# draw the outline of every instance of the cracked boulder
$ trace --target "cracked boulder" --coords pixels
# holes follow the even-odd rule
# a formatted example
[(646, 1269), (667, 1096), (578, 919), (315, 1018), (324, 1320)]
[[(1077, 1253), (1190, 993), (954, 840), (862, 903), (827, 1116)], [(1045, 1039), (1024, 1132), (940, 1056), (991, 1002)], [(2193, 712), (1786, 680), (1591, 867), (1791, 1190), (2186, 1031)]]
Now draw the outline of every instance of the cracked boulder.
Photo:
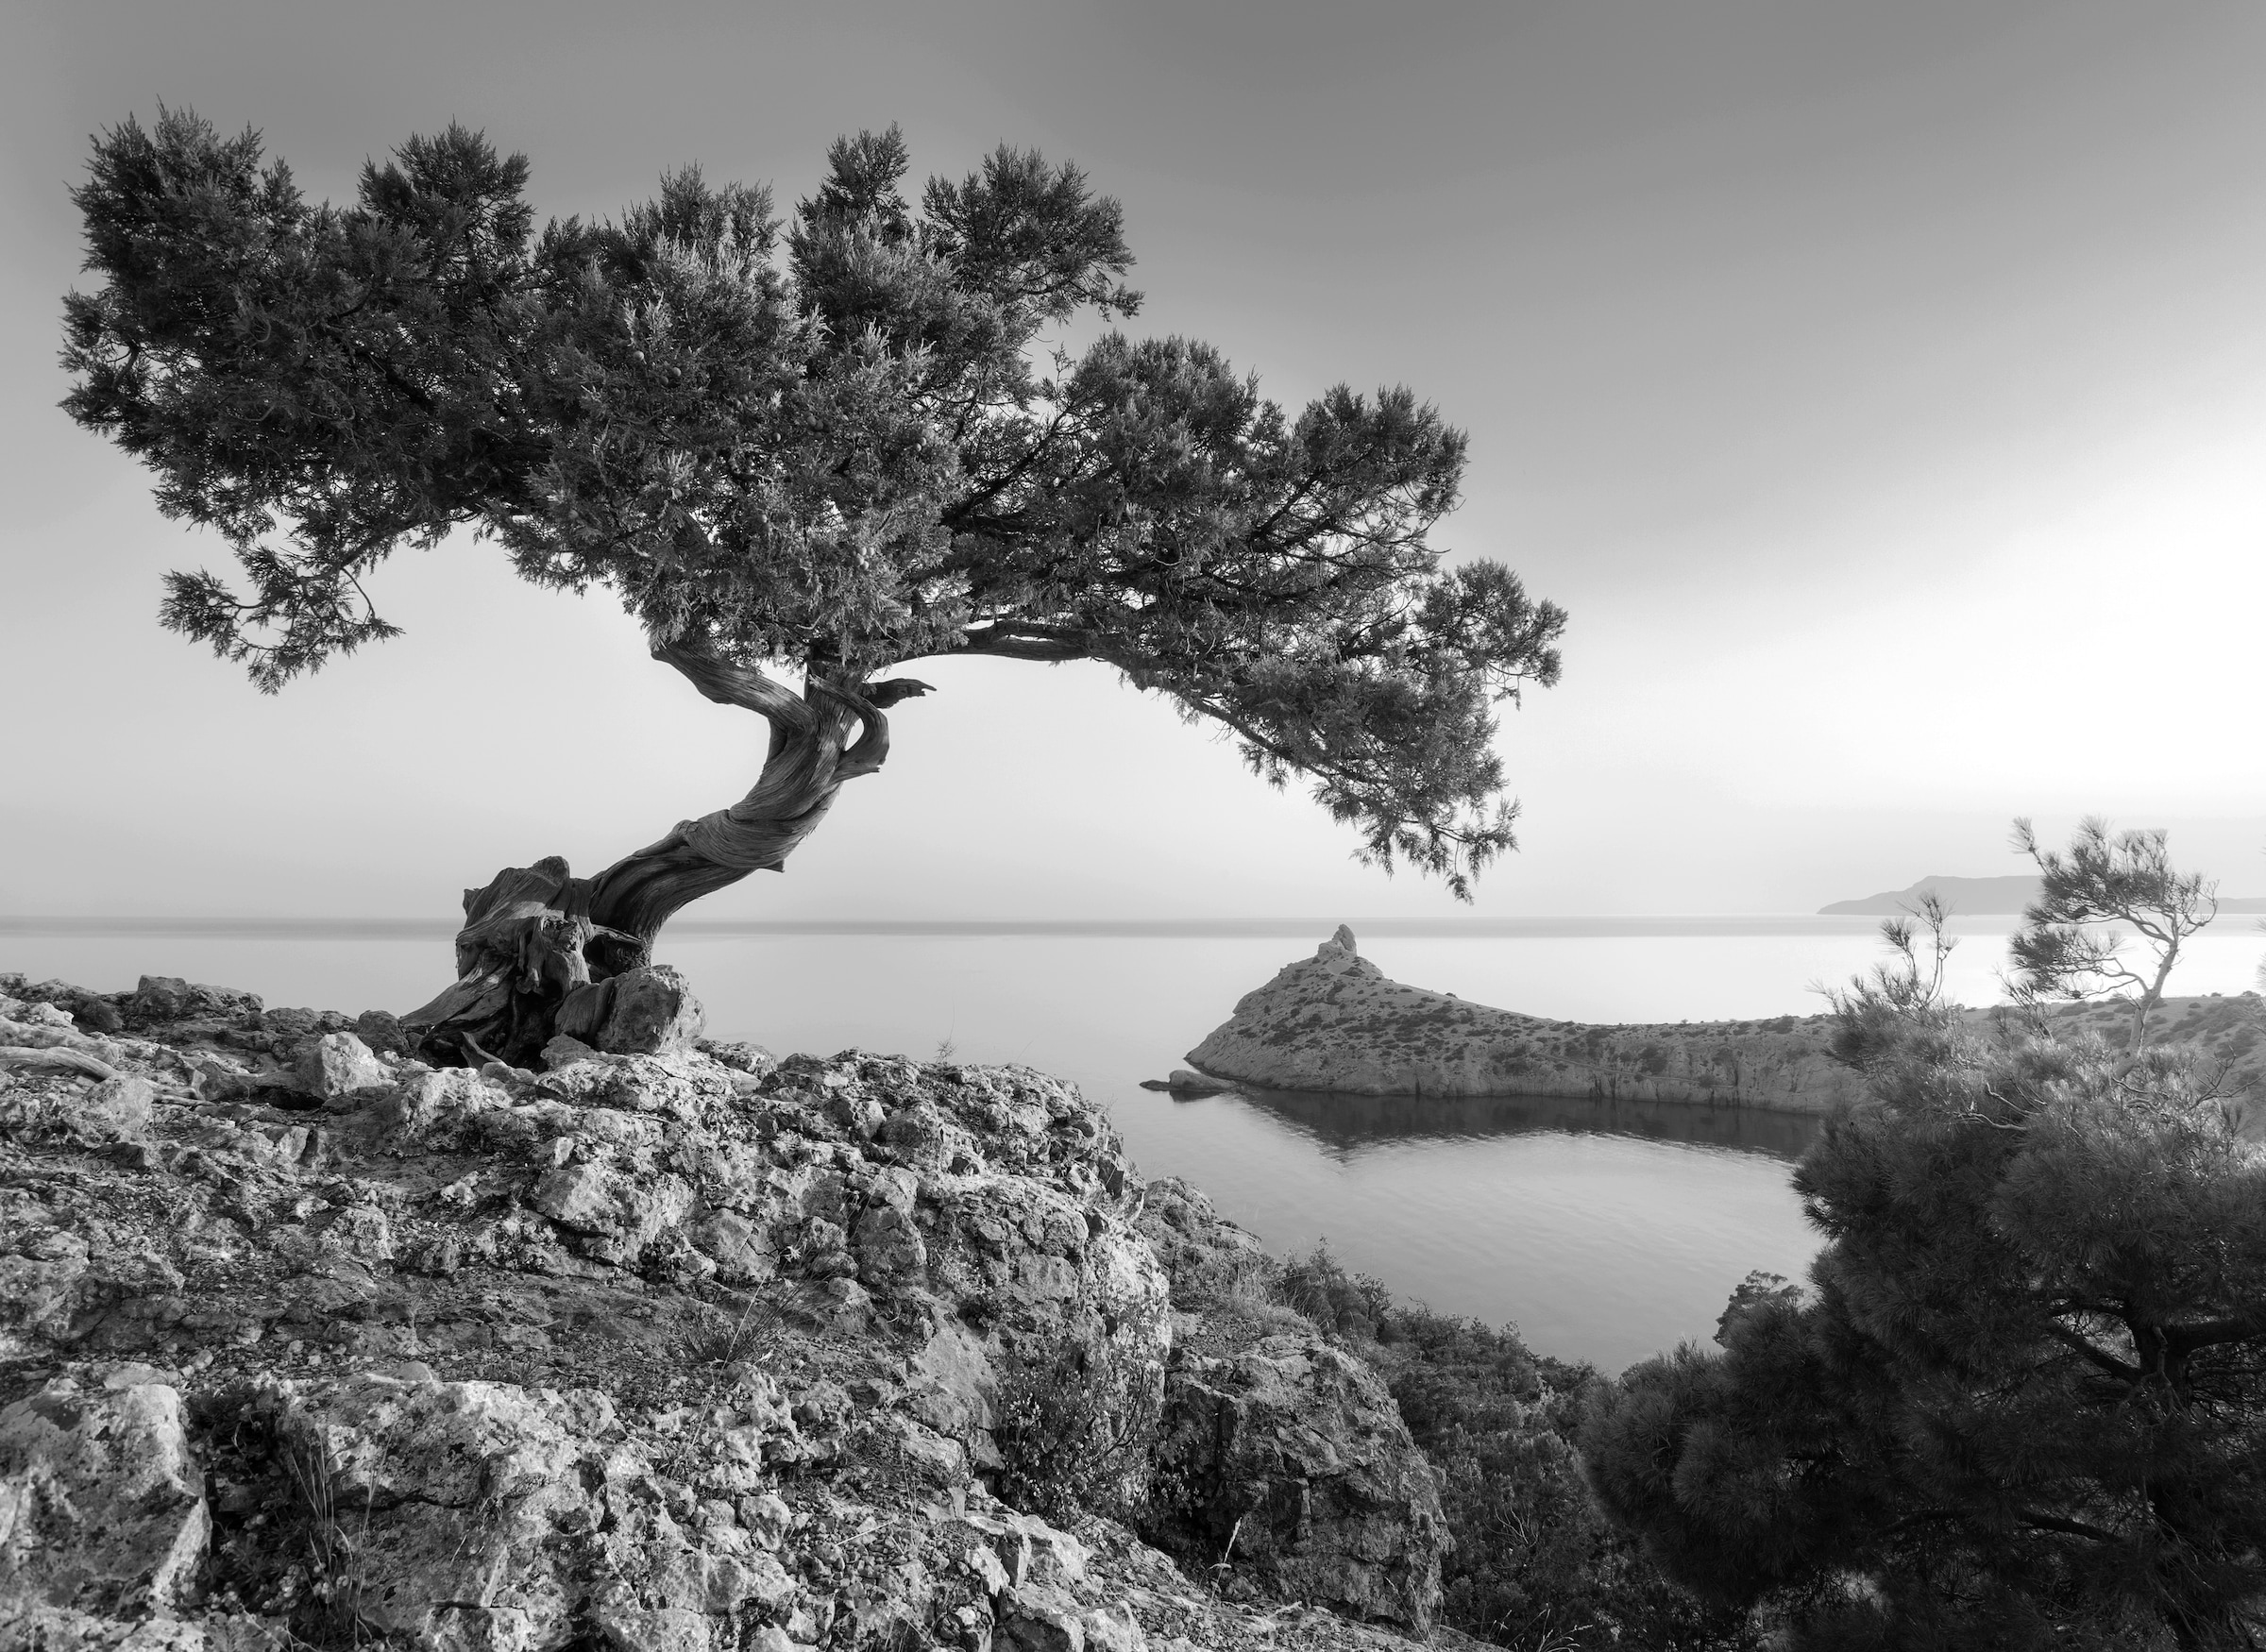
[[(342, 1385), (277, 1385), (273, 1401), (317, 1516), (336, 1522), (350, 1543), (354, 1564), (352, 1610), (364, 1629), (429, 1649), (558, 1647), (596, 1628), (617, 1647), (708, 1647), (714, 1622), (777, 1610), (794, 1594), (793, 1581), (756, 1534), (733, 1520), (680, 1521), (695, 1506), (691, 1488), (663, 1471), (621, 1424), (604, 1396), (584, 1390), (560, 1394), (487, 1382), (442, 1383), (367, 1375)], [(791, 1425), (759, 1396), (744, 1419), (707, 1441), (695, 1475), (713, 1496), (753, 1483), (750, 1465), (761, 1461), (766, 1434)]]
[[(173, 1617), (191, 1602), (210, 1532), (202, 1473), (190, 1449), (179, 1392), (128, 1367), (92, 1390), (62, 1376), (0, 1412), (0, 1614), (42, 1609), (126, 1620)], [(6, 1616), (0, 1616), (0, 1639), (8, 1639)]]
[(1182, 1357), (1169, 1371), (1158, 1458), (1159, 1471), (1186, 1487), (1179, 1507), (1160, 1522), (1164, 1545), (1207, 1565), (1222, 1558), (1270, 1593), (1315, 1602), (1346, 1615), (1428, 1631), (1441, 1601), (1440, 1561), (1450, 1543), (1431, 1467), (1417, 1449), (1382, 1379), (1356, 1357), (1313, 1337), (1283, 1335), (1228, 1357)]

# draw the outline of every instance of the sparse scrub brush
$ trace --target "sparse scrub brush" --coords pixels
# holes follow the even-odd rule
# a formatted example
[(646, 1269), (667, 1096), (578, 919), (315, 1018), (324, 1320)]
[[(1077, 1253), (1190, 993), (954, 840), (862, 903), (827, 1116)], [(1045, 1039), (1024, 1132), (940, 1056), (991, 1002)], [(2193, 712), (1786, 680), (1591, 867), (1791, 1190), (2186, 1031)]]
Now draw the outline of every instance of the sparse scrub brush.
[(1001, 1459), (993, 1493), (1015, 1509), (1057, 1522), (1087, 1512), (1125, 1519), (1146, 1498), (1162, 1403), (1162, 1370), (1109, 1338), (1068, 1336), (1032, 1349), (1004, 1356), (992, 1398), (992, 1438)]

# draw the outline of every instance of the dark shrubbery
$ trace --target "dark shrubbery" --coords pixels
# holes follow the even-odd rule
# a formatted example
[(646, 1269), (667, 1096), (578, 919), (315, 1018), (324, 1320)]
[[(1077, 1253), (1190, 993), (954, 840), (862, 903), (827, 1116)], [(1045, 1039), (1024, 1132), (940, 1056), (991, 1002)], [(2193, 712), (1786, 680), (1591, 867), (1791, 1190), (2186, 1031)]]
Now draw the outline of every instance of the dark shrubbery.
[(1594, 1506), (1582, 1478), (1574, 1439), (1586, 1405), (1601, 1380), (1592, 1369), (1531, 1354), (1515, 1332), (1395, 1303), (1376, 1278), (1348, 1273), (1326, 1249), (1279, 1264), (1276, 1294), (1324, 1331), (1345, 1340), (1384, 1376), (1415, 1441), (1434, 1467), (1455, 1550), (1444, 1560), (1442, 1622), (1505, 1646), (1575, 1652), (1589, 1648), (1728, 1649), (1750, 1645), (1739, 1613), (1709, 1609), (1661, 1578), (1632, 1540), (1619, 1534)]
[(994, 1390), (992, 1439), (1002, 1460), (992, 1490), (1012, 1508), (1059, 1522), (1086, 1512), (1129, 1520), (1147, 1496), (1162, 1398), (1162, 1373), (1108, 1339), (1067, 1337), (1028, 1351), (1006, 1354)]
[[(1787, 1648), (2109, 1652), (2256, 1648), (2266, 1627), (2266, 1149), (2241, 1136), (2207, 1064), (2145, 1047), (2144, 994), (2157, 989), (2177, 936), (2167, 920), (2141, 994), (2114, 1005), (2122, 1054), (2074, 1018), (2034, 1016), (1987, 1043), (1943, 1000), (1941, 912), (1925, 910), (1926, 945), (1908, 922), (1886, 926), (1900, 959), (1835, 996), (1835, 1052), (1866, 1073), (1866, 1100), (1829, 1121), (1795, 1180), (1827, 1242), (1803, 1290), (1758, 1277), (1732, 1302), (1712, 1352), (1686, 1346), (1600, 1386), (1581, 1440), (1597, 1497), (1672, 1576), (1730, 1609), (1760, 1609)], [(2107, 955), (2082, 933), (2048, 960), (2097, 969)], [(2148, 863), (2146, 870), (2174, 905), (2202, 886)], [(2118, 866), (2103, 848), (2101, 880), (2121, 900)], [(2079, 847), (2108, 842), (2089, 822)]]
[(1280, 1264), (1274, 1282), (1274, 1293), (1280, 1302), (1326, 1332), (1356, 1341), (1376, 1340), (1394, 1306), (1389, 1290), (1374, 1276), (1347, 1273), (1323, 1244), (1308, 1257), (1292, 1256)]

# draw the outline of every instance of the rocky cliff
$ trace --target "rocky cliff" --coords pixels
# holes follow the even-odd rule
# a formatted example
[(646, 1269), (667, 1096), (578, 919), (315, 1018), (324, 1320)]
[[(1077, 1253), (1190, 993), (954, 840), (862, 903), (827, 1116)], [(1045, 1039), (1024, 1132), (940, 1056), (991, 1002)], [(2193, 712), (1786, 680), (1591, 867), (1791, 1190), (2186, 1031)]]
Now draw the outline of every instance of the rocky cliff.
[[(402, 1054), (389, 1018), (266, 1009), (253, 997), (159, 979), (118, 996), (0, 975), (0, 1646), (181, 1652), (383, 1645), (457, 1652), (793, 1652), (796, 1647), (1132, 1652), (1146, 1646), (1389, 1648), (1431, 1627), (1444, 1542), (1431, 1474), (1373, 1373), (1296, 1326), (1240, 1348), (1170, 1307), (1161, 1259), (1245, 1243), (1177, 1184), (1151, 1203), (1100, 1112), (1043, 1074), (847, 1054), (824, 1060), (703, 1042), (673, 980), (651, 983), (659, 1010), (629, 1026), (553, 1044), (543, 1069), (432, 1070)], [(1036, 1483), (1002, 1408), (1074, 1404), (1107, 1386), (1167, 1490), (1108, 1510), (1008, 1506), (993, 1490)]]
[(1219, 1079), (1263, 1088), (1404, 1096), (1544, 1095), (1743, 1105), (1818, 1113), (1856, 1093), (1855, 1075), (1827, 1057), (1824, 1018), (1779, 1018), (1773, 1020), (1611, 1026), (1555, 1021), (1468, 1003), (1447, 994), (1395, 983), (1359, 954), (1354, 935), (1343, 926), (1309, 958), (1295, 961), (1236, 1003), (1233, 1015), (1186, 1056), (1192, 1066)]
[[(1723, 1021), (1608, 1025), (1555, 1021), (1467, 1003), (1447, 994), (1395, 983), (1359, 953), (1354, 934), (1343, 926), (1309, 958), (1295, 961), (1236, 1003), (1232, 1016), (1186, 1056), (1192, 1066), (1214, 1079), (1260, 1089), (1405, 1097), (1547, 1096), (1742, 1106), (1817, 1114), (1858, 1094), (1858, 1075), (1828, 1055), (1830, 1015)], [(2150, 1046), (2191, 1056), (2212, 1073), (2247, 1136), (2266, 1136), (2266, 1020), (2258, 993), (2168, 999), (2153, 1016)], [(2051, 1006), (2046, 1017), (2058, 1036), (2095, 1035), (2121, 1048), (2129, 1032), (2132, 1009), (2121, 1000)], [(1965, 1012), (1979, 1035), (1992, 1036), (2004, 1010), (1974, 1009)]]

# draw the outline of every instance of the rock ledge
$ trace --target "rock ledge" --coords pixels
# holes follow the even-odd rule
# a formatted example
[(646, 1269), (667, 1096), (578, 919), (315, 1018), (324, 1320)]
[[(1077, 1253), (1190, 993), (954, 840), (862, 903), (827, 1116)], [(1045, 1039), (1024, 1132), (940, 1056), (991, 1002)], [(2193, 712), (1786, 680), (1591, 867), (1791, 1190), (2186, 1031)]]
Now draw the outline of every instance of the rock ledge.
[[(1422, 1634), (1439, 1599), (1437, 1501), (1427, 1465), (1374, 1378), (1323, 1343), (1287, 1344), (1242, 1366), (1176, 1357), (1159, 1239), (1176, 1256), (1225, 1232), (1191, 1189), (1162, 1186), (1158, 1222), (1104, 1115), (1043, 1073), (844, 1054), (826, 1060), (697, 1041), (698, 1009), (666, 993), (630, 1037), (658, 1053), (607, 1053), (560, 1038), (543, 1070), (434, 1069), (403, 1057), (388, 1018), (265, 1009), (254, 997), (172, 981), (112, 996), (0, 974), (0, 1646), (72, 1652), (262, 1652), (346, 1644), (437, 1652), (1147, 1652), (1220, 1648), (1393, 1652), (1408, 1642), (1283, 1595)], [(1202, 1459), (1208, 1501), (1192, 1521), (1309, 1494), (1330, 1519), (1269, 1526), (1269, 1542), (1212, 1569), (1208, 1528), (1188, 1532), (1199, 1576), (1101, 1514), (1046, 1517), (999, 1502), (994, 1412), (1009, 1373), (1065, 1351), (1106, 1364), (1167, 1416), (1234, 1405), (1253, 1419), (1233, 1454)], [(1307, 1411), (1296, 1431), (1269, 1408), (1289, 1394)]]

